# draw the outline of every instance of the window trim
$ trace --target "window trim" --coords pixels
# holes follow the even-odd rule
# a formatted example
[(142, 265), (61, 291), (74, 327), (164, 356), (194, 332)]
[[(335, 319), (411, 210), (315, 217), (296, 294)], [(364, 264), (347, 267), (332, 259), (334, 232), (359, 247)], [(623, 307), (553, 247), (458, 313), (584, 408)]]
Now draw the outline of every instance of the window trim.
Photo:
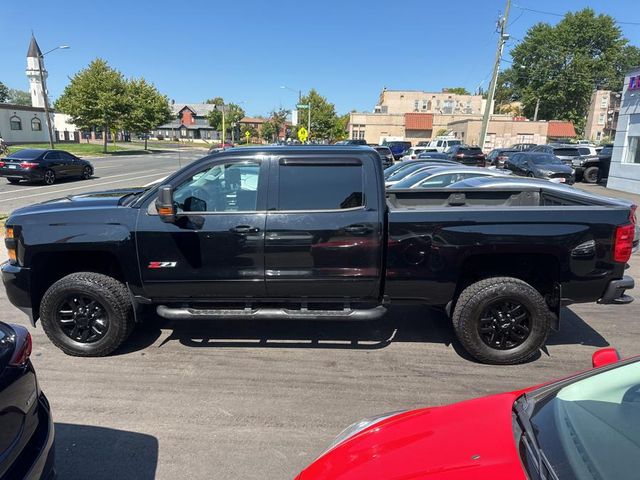
[[(171, 185), (173, 190), (185, 183), (191, 177), (199, 173), (210, 169), (218, 165), (251, 162), (259, 164), (256, 210), (222, 211), (208, 211), (176, 212), (176, 217), (182, 217), (210, 215), (258, 214), (266, 214), (266, 194), (268, 186), (269, 175), (269, 163), (265, 158), (253, 156), (247, 157), (223, 157), (199, 166), (197, 166), (184, 172), (180, 176), (176, 177), (169, 182), (163, 182), (159, 185)], [(154, 189), (148, 198), (141, 198), (142, 206), (147, 200), (149, 202), (146, 208), (148, 215), (155, 216), (159, 216), (155, 205), (157, 197), (157, 189)]]
[[(38, 117), (34, 116), (31, 120), (31, 130), (34, 131), (42, 131), (42, 123), (40, 119)], [(34, 123), (37, 123), (38, 127), (36, 130), (34, 127)]]
[[(15, 114), (9, 118), (10, 130), (15, 131), (21, 131), (23, 130), (22, 125), (22, 119), (18, 116)], [(14, 128), (14, 127), (15, 122), (16, 123), (18, 124), (18, 128)]]
[[(327, 160), (326, 156), (314, 157), (316, 156), (287, 157), (287, 156), (275, 158), (277, 168), (275, 173), (271, 173), (269, 182), (268, 213), (275, 214), (328, 213), (339, 213), (346, 212), (363, 211), (368, 209), (369, 194), (367, 196), (367, 170), (360, 157), (356, 157), (348, 155), (338, 155), (335, 160)], [(302, 164), (313, 166), (334, 166), (339, 165), (360, 166), (362, 173), (362, 183), (363, 205), (355, 207), (340, 209), (311, 209), (285, 210), (279, 208), (280, 166), (286, 166), (287, 162), (291, 166), (298, 166)]]

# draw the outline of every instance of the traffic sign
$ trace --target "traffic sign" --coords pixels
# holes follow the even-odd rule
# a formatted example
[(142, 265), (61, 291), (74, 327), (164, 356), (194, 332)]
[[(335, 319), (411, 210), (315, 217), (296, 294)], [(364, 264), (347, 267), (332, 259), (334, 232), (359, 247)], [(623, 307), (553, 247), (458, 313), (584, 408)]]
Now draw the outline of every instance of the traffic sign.
[(308, 132), (306, 128), (302, 127), (298, 130), (297, 134), (298, 138), (301, 142), (306, 142), (308, 136)]
[(296, 108), (300, 109), (301, 108), (309, 108), (309, 105), (307, 104), (298, 104), (297, 103)]
[(248, 131), (245, 132), (245, 137), (248, 139), (251, 135), (252, 134)]

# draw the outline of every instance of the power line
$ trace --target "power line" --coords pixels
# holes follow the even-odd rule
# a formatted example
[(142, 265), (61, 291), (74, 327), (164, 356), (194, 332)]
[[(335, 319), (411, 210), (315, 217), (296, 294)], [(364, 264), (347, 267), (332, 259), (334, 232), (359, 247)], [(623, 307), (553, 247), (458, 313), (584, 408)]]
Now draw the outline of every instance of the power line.
[[(567, 14), (563, 14), (547, 11), (539, 10), (521, 6), (515, 3), (513, 6), (523, 11), (526, 11), (541, 14), (559, 17), (563, 17)], [(614, 19), (615, 22), (622, 25), (629, 25), (640, 26), (640, 22), (631, 22), (619, 21), (616, 19)], [(516, 21), (514, 20), (513, 24)]]

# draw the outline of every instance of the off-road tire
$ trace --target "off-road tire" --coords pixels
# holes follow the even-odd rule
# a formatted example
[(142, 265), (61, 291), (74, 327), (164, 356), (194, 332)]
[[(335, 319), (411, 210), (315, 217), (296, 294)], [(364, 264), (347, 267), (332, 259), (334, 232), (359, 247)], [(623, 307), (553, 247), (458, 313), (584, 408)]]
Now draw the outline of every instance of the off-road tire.
[(582, 177), (583, 177), (583, 181), (586, 183), (593, 184), (597, 182), (598, 180), (598, 172), (599, 168), (596, 166), (591, 166), (584, 170)]
[[(45, 332), (50, 341), (68, 355), (85, 357), (98, 357), (108, 355), (118, 348), (130, 335), (134, 326), (133, 310), (129, 293), (126, 286), (121, 282), (109, 276), (92, 272), (78, 272), (66, 276), (54, 283), (45, 293), (42, 299), (40, 309), (40, 321)], [(63, 330), (58, 322), (56, 309), (66, 295), (85, 292), (96, 298), (104, 308), (108, 316), (107, 330), (103, 337), (92, 343), (83, 343), (70, 338)]]
[[(466, 287), (458, 297), (452, 317), (454, 330), (459, 340), (470, 355), (477, 360), (483, 363), (505, 365), (523, 363), (535, 356), (545, 343), (550, 329), (551, 319), (551, 313), (542, 295), (534, 288), (522, 280), (510, 277), (493, 277), (476, 282)], [(479, 330), (481, 316), (487, 307), (502, 299), (512, 300), (522, 305), (529, 314), (530, 329), (528, 337), (520, 344), (510, 349), (502, 350), (488, 346), (481, 337)]]

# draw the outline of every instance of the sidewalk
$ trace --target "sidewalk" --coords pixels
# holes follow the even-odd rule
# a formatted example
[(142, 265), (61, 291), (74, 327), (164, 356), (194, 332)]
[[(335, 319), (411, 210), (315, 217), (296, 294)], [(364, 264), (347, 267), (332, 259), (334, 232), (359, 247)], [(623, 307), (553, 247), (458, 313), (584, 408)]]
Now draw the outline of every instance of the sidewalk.
[(581, 183), (583, 182), (574, 184), (574, 187), (592, 193), (599, 195), (616, 198), (625, 199), (631, 201), (640, 207), (640, 194), (635, 194), (616, 190), (607, 188), (601, 185), (595, 184)]

